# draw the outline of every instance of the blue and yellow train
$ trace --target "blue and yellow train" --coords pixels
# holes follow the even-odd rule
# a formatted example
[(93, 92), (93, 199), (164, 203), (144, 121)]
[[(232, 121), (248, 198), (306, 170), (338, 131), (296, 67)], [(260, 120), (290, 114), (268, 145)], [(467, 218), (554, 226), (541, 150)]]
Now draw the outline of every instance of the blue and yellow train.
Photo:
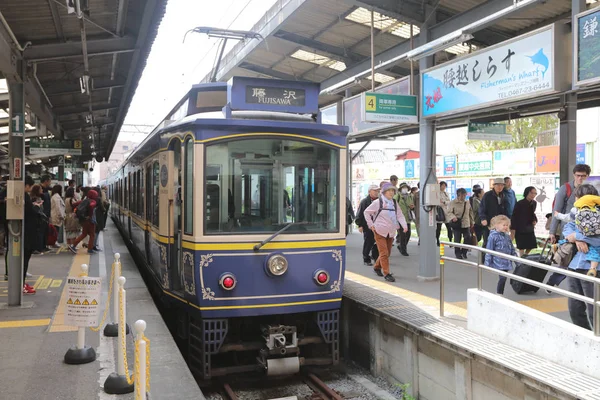
[(150, 134), (107, 181), (112, 206), (111, 215), (158, 292), (169, 305), (168, 314), (175, 323), (175, 331), (185, 342), (189, 366), (204, 380), (228, 374), (261, 371), (269, 375), (290, 374), (304, 365), (337, 364), (339, 357), (339, 317), (345, 268), (346, 168), (346, 127), (321, 124), (318, 106), (319, 84), (235, 77), (228, 82), (195, 85), (177, 105), (158, 129)]

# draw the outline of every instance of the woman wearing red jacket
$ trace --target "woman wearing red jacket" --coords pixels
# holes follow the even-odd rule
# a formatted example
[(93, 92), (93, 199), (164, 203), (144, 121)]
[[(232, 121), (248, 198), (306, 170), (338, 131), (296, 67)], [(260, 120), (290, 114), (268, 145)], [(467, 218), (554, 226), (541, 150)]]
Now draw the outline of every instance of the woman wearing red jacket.
[[(87, 197), (77, 206), (86, 208), (85, 218), (80, 220), (82, 228), (82, 232), (69, 247), (69, 250), (75, 254), (77, 253), (77, 245), (88, 235), (89, 239), (88, 243), (94, 244), (96, 223), (94, 219), (95, 214), (94, 211), (97, 205), (98, 193), (94, 190), (89, 190), (87, 193)], [(94, 254), (95, 252), (92, 248), (88, 247), (88, 254)]]

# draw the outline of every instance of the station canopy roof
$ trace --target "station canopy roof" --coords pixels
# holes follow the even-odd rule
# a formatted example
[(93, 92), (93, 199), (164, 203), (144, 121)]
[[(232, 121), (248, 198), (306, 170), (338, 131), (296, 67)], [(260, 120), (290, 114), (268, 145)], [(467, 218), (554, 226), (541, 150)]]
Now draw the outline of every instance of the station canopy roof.
[[(0, 87), (0, 150), (5, 150), (8, 142), (8, 95), (5, 78), (19, 79), (19, 60), (25, 65), (26, 138), (47, 138), (71, 140), (82, 140), (83, 154), (77, 159), (84, 161), (109, 157), (122, 125), (165, 10), (167, 0), (81, 0), (84, 19), (83, 25), (75, 13), (68, 13), (67, 0), (1, 0), (0, 5)], [(80, 78), (88, 74), (91, 94), (82, 93)], [(45, 157), (44, 166), (56, 165), (56, 157)], [(84, 60), (84, 48), (87, 48), (87, 72)], [(6, 155), (0, 151), (0, 160)]]
[[(402, 55), (411, 49), (411, 24), (415, 49), (420, 45), (420, 29), (427, 20), (429, 27), (430, 41), (485, 18), (515, 4), (514, 0), (280, 0), (272, 7), (251, 30), (261, 34), (264, 40), (251, 39), (240, 42), (224, 56), (216, 75), (218, 81), (225, 81), (234, 76), (268, 77), (291, 80), (305, 80), (321, 83), (321, 106), (337, 101), (348, 87), (330, 91), (342, 82), (370, 68), (371, 9), (374, 11), (374, 43), (375, 65)], [(528, 3), (503, 18), (478, 26), (472, 33), (474, 39), (455, 45), (437, 53), (435, 59), (437, 65), (473, 51), (493, 45), (555, 22), (569, 23), (571, 16), (571, 0), (516, 0)], [(405, 58), (378, 69), (375, 79), (377, 85), (405, 76), (410, 76), (410, 62)], [(354, 94), (371, 88), (370, 75), (364, 75), (348, 86)], [(414, 73), (418, 75), (418, 62), (413, 62)], [(208, 74), (203, 81), (208, 81), (212, 74)], [(587, 0), (588, 6), (597, 0)]]

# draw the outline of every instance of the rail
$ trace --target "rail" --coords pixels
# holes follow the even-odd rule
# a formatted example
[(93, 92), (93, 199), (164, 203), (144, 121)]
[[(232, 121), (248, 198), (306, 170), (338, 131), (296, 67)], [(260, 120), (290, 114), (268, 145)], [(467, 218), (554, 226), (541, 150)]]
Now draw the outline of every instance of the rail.
[[(572, 271), (543, 264), (523, 258), (518, 257), (501, 253), (476, 246), (443, 241), (442, 240), (440, 248), (440, 316), (444, 316), (444, 275), (445, 261), (452, 261), (456, 263), (477, 268), (477, 289), (482, 290), (483, 271), (486, 271), (534, 286), (546, 289), (571, 299), (577, 300), (593, 306), (593, 331), (595, 336), (600, 336), (600, 278), (593, 277)], [(484, 254), (488, 254), (512, 261), (518, 264), (523, 264), (553, 272), (559, 273), (569, 277), (593, 283), (594, 286), (593, 299), (589, 297), (580, 295), (566, 290), (539, 282), (507, 272), (499, 270), (483, 265), (482, 259)], [(477, 251), (477, 262), (445, 256), (445, 246), (457, 247), (461, 249)]]

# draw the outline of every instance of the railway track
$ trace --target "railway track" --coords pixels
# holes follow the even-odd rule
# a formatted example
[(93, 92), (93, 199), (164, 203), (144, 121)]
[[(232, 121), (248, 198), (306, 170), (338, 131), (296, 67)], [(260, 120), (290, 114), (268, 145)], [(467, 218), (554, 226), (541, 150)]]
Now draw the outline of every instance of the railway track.
[[(343, 400), (346, 398), (331, 388), (329, 386), (313, 373), (308, 373), (301, 376), (301, 381), (305, 383), (313, 392), (312, 396), (308, 397), (301, 397), (295, 396), (280, 398), (276, 400)], [(229, 383), (223, 383), (223, 398), (229, 400), (242, 400), (235, 392)]]

